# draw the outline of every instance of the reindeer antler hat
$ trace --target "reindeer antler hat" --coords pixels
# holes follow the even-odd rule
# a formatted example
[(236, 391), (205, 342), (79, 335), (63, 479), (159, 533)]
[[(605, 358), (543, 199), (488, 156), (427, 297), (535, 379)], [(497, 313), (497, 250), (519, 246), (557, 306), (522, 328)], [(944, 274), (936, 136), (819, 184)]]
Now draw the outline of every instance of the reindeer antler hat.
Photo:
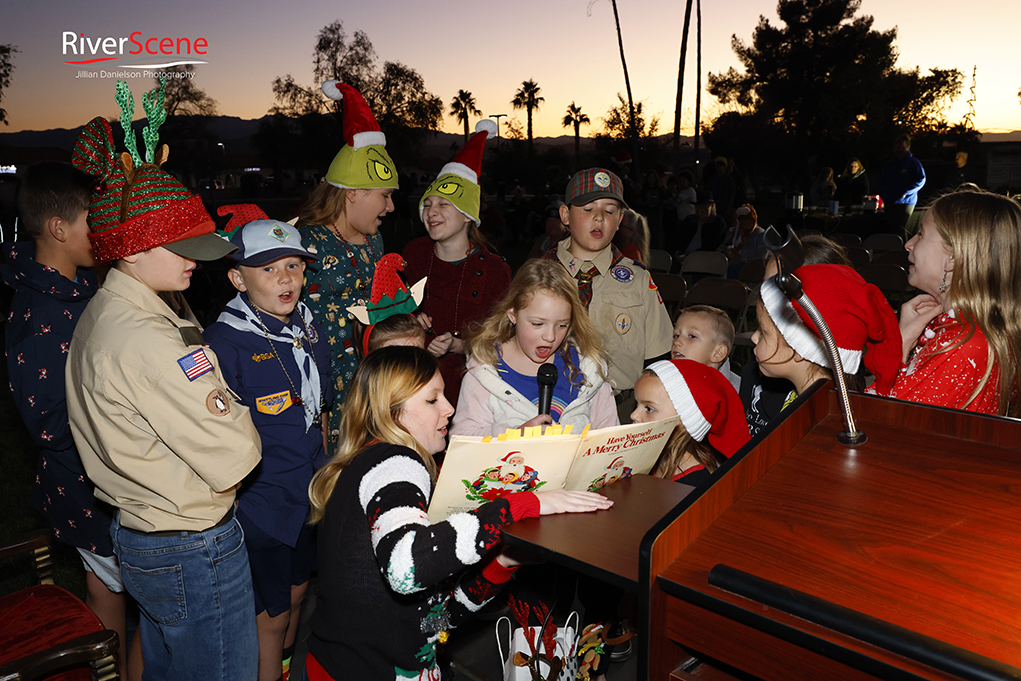
[(160, 246), (183, 256), (198, 260), (215, 260), (234, 251), (235, 247), (215, 234), (215, 225), (199, 198), (193, 195), (175, 178), (160, 168), (170, 155), (167, 145), (157, 146), (157, 131), (167, 116), (164, 107), (164, 84), (161, 78), (160, 85), (141, 98), (149, 121), (143, 132), (146, 153), (145, 162), (140, 155), (131, 122), (134, 111), (134, 99), (125, 81), (118, 81), (116, 99), (121, 109), (120, 123), (125, 133), (126, 153), (116, 154), (111, 125), (102, 117), (94, 118), (80, 133), (72, 154), (72, 165), (92, 177), (95, 182), (89, 208), (88, 222), (91, 232), (89, 236), (97, 259), (104, 263)]

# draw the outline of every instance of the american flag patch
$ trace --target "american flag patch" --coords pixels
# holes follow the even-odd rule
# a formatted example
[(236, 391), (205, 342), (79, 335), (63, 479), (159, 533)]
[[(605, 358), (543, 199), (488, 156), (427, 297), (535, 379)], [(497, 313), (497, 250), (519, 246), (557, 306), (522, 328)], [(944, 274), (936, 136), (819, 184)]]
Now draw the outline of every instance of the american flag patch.
[(213, 367), (204, 353), (203, 349), (200, 348), (177, 360), (182, 369), (191, 382), (206, 372), (212, 371)]

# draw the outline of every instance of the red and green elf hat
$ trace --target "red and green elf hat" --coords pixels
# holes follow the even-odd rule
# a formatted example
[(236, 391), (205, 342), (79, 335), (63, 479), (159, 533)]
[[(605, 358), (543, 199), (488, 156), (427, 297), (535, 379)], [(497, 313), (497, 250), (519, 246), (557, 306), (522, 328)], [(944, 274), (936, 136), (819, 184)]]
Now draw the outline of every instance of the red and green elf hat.
[(193, 195), (176, 179), (160, 168), (169, 156), (168, 146), (162, 145), (157, 149), (157, 131), (165, 117), (162, 79), (160, 86), (143, 96), (143, 106), (149, 121), (143, 132), (146, 150), (145, 162), (140, 156), (131, 124), (134, 108), (134, 99), (125, 81), (118, 81), (116, 100), (121, 108), (120, 123), (125, 132), (125, 145), (129, 152), (116, 154), (110, 124), (102, 117), (94, 118), (80, 133), (72, 154), (72, 165), (93, 177), (95, 182), (89, 209), (90, 238), (97, 260), (107, 262), (160, 246), (186, 257), (199, 260), (215, 260), (235, 250), (230, 243), (214, 234), (215, 226), (199, 198)]
[(376, 265), (369, 302), (348, 307), (347, 311), (366, 327), (363, 337), (363, 346), (367, 349), (368, 339), (374, 325), (392, 316), (399, 314), (410, 314), (417, 310), (423, 298), (426, 278), (419, 280), (409, 290), (397, 272), (405, 270), (406, 262), (400, 254), (392, 253), (383, 256)]

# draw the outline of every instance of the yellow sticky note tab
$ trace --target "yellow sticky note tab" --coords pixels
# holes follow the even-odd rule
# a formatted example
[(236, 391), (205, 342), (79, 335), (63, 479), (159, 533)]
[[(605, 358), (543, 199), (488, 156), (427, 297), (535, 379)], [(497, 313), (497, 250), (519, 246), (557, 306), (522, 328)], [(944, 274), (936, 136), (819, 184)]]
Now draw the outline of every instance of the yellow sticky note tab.
[(573, 424), (569, 424), (565, 426), (564, 427), (563, 434), (566, 435), (570, 435), (572, 432), (573, 428)]
[(555, 424), (557, 425), (552, 426), (551, 430), (548, 431), (548, 434), (553, 435), (560, 435), (563, 430), (563, 426), (559, 424)]
[(588, 433), (591, 426), (591, 424), (587, 424), (584, 429), (582, 434), (581, 435), (582, 437), (586, 437)]
[(492, 436), (484, 436), (482, 440), (483, 443), (489, 443), (493, 441), (493, 440)]
[(507, 438), (507, 433), (505, 433), (498, 435), (497, 440), (497, 441), (502, 442), (506, 440)]
[(521, 439), (521, 431), (518, 429), (510, 429), (505, 432), (505, 439), (509, 441), (513, 440), (517, 440)]

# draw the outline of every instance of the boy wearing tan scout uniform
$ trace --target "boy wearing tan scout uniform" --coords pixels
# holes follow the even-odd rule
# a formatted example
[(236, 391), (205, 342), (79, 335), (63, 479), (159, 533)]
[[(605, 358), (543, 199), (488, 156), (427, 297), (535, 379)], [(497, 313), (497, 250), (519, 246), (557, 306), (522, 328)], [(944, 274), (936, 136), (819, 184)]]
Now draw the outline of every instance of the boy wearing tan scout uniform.
[[(260, 441), (247, 409), (235, 399), (221, 376), (214, 353), (204, 346), (200, 327), (178, 316), (157, 294), (188, 289), (196, 260), (218, 259), (235, 248), (213, 233), (214, 225), (199, 200), (159, 168), (167, 149), (147, 149), (154, 163), (142, 163), (136, 151), (122, 161), (113, 152), (112, 130), (103, 118), (95, 118), (81, 133), (72, 158), (73, 164), (97, 180), (89, 212), (90, 238), (98, 261), (114, 263), (105, 282), (89, 304), (74, 333), (67, 364), (68, 408), (72, 431), (84, 465), (100, 499), (120, 509), (110, 531), (127, 591), (138, 600), (143, 615), (140, 628), (147, 678), (255, 679), (258, 653), (252, 584), (242, 531), (233, 514), (236, 485), (260, 462)], [(126, 130), (129, 151), (135, 136)]]
[(614, 387), (622, 423), (633, 410), (633, 387), (647, 362), (669, 354), (672, 338), (672, 323), (648, 271), (620, 253), (611, 243), (622, 218), (622, 210), (626, 208), (621, 180), (614, 174), (598, 167), (577, 172), (570, 180), (565, 195), (565, 205), (560, 207), (561, 220), (569, 226), (571, 235), (546, 254), (545, 258), (558, 260), (578, 282), (580, 295), (601, 338), (609, 358), (609, 378)]

